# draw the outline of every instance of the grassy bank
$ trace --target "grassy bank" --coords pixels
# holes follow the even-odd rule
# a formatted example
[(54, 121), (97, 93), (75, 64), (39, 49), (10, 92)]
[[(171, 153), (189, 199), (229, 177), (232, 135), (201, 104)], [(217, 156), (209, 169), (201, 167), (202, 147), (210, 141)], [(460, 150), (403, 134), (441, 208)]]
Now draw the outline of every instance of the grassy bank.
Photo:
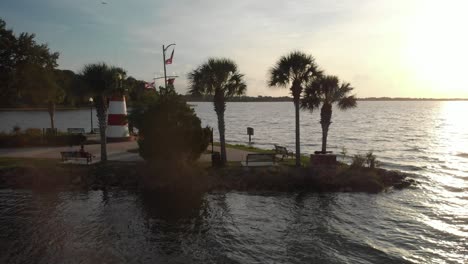
[[(227, 149), (228, 148), (240, 150), (257, 153), (275, 153), (275, 150), (273, 149), (270, 150), (262, 149), (251, 146), (239, 144), (226, 144)], [(295, 164), (295, 160), (294, 156), (292, 159), (291, 157), (279, 162), (280, 165), (294, 166)], [(310, 157), (307, 155), (301, 155), (301, 162), (302, 166), (308, 166), (310, 161)], [(219, 142), (215, 142), (213, 146), (219, 146), (220, 144)]]

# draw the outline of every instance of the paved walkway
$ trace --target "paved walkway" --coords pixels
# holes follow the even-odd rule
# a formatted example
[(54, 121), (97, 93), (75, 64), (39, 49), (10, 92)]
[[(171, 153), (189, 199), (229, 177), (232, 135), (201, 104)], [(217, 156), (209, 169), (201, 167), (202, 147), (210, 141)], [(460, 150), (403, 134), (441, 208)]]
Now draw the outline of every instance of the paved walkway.
[[(78, 151), (80, 147), (74, 146), (76, 147), (43, 147), (21, 148), (0, 148), (0, 157), (13, 157), (36, 158), (40, 158), (61, 159), (60, 151)], [(139, 161), (143, 160), (138, 153), (131, 153), (127, 150), (138, 149), (137, 141), (129, 141), (131, 142), (107, 143), (108, 160), (123, 161)], [(243, 161), (249, 152), (241, 150), (227, 148), (228, 161)], [(85, 145), (84, 149), (96, 157), (92, 159), (99, 162), (100, 156), (100, 144), (94, 144), (90, 145)], [(199, 161), (211, 161), (211, 154), (202, 154)], [(213, 151), (220, 151), (219, 147), (215, 146)], [(208, 150), (211, 150), (211, 146), (209, 146)]]

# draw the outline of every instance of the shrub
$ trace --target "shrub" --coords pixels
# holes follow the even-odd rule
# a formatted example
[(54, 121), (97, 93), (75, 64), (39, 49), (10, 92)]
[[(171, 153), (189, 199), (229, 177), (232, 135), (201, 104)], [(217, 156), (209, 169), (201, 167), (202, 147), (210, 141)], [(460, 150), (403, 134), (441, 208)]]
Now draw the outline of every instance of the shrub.
[(208, 127), (202, 129), (200, 119), (195, 115), (194, 110), (189, 107), (182, 96), (174, 94), (167, 94), (150, 98), (144, 104), (136, 105), (129, 117), (139, 132), (140, 137), (138, 141), (140, 154), (146, 161), (151, 161), (153, 165), (157, 165), (165, 167), (170, 166), (176, 166), (196, 160), (206, 149), (209, 143), (211, 131)]
[(42, 130), (38, 128), (29, 128), (25, 130), (24, 133), (26, 136), (35, 137), (41, 137), (42, 135)]
[(365, 161), (366, 163), (366, 159), (363, 155), (357, 154), (353, 156), (352, 160), (352, 164), (350, 166), (353, 168), (360, 168), (364, 167)]
[(39, 146), (65, 146), (80, 145), (84, 143), (87, 138), (83, 135), (71, 135), (67, 134), (49, 135), (43, 136), (41, 129), (29, 128), (24, 131), (23, 133), (19, 132), (15, 133), (15, 132), (8, 134), (4, 133), (0, 133), (0, 147), (16, 147)]
[(376, 157), (373, 153), (373, 151), (369, 151), (366, 155), (366, 163), (369, 168), (375, 168), (377, 164), (376, 164), (377, 162)]
[(369, 151), (366, 155), (357, 154), (353, 156), (352, 160), (352, 164), (350, 166), (353, 168), (362, 168), (366, 166), (369, 168), (373, 169), (377, 167), (378, 167), (379, 163), (376, 158), (376, 157), (373, 153), (373, 151)]

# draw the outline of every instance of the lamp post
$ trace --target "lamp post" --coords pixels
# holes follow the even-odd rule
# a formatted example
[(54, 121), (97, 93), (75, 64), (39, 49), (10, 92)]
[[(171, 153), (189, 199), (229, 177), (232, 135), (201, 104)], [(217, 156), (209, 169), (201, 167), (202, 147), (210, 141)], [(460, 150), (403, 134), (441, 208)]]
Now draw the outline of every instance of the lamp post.
[(165, 52), (170, 46), (175, 45), (177, 44), (174, 43), (172, 44), (171, 44), (166, 47), (164, 45), (162, 46), (163, 50), (163, 58), (164, 72), (164, 76), (165, 84), (164, 88), (167, 89), (167, 84), (166, 67), (166, 61)]
[(90, 106), (90, 111), (91, 123), (91, 127), (90, 134), (94, 134), (93, 123), (93, 110), (92, 112), (93, 106), (93, 98), (91, 97), (89, 98)]

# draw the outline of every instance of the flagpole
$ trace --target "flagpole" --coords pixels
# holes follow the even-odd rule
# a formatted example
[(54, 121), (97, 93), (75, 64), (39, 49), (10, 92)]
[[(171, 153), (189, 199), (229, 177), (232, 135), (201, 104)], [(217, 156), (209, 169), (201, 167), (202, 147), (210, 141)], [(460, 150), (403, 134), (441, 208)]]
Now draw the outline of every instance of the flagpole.
[(165, 53), (166, 49), (165, 49), (164, 45), (162, 46), (163, 50), (163, 57), (164, 73), (165, 89), (167, 89), (167, 83), (166, 68), (166, 64)]
[(164, 45), (162, 46), (163, 50), (163, 59), (164, 71), (165, 89), (167, 89), (167, 83), (166, 68), (166, 64), (165, 51), (171, 46), (176, 44), (174, 43), (172, 44), (171, 44), (166, 47)]

